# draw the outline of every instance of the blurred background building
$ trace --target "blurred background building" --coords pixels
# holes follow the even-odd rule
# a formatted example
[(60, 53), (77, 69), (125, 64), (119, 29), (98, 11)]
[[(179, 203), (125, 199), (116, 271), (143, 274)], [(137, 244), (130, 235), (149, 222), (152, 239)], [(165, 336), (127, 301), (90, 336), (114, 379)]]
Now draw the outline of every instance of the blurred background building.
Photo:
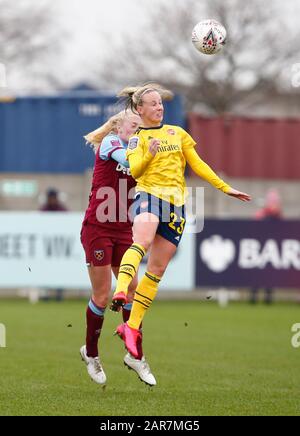
[[(197, 142), (197, 148), (201, 156), (228, 182), (253, 196), (253, 202), (243, 207), (210, 188), (205, 190), (205, 216), (214, 219), (253, 219), (258, 210), (262, 208), (268, 191), (275, 190), (280, 198), (285, 219), (300, 220), (300, 174), (299, 170), (300, 154), (300, 61), (297, 50), (300, 40), (299, 26), (295, 25), (300, 6), (298, 1), (290, 0), (287, 5), (275, 0), (267, 7), (260, 0), (254, 0), (245, 7), (243, 0), (193, 2), (153, 0), (150, 7), (148, 0), (125, 2), (114, 0), (105, 5), (95, 0), (26, 1), (14, 3), (4, 0), (0, 0), (0, 66), (0, 211), (33, 211), (41, 209), (45, 193), (49, 188), (59, 191), (61, 199), (72, 212), (83, 212), (87, 206), (94, 156), (92, 150), (85, 146), (83, 135), (95, 128), (119, 108), (119, 103), (114, 96), (117, 90), (128, 84), (143, 83), (151, 80), (160, 82), (176, 91), (176, 98), (166, 106), (166, 122), (186, 127)], [(228, 44), (220, 56), (204, 56), (197, 53), (190, 42), (192, 30), (197, 21), (210, 16), (221, 21), (228, 30)], [(188, 187), (207, 186), (188, 170)]]

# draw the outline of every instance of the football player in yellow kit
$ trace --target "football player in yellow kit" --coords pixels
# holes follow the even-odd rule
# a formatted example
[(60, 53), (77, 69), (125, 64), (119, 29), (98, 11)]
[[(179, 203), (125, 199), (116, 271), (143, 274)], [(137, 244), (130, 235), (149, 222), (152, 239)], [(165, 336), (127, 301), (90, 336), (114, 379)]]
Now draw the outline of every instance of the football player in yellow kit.
[(146, 273), (140, 281), (135, 294), (131, 314), (129, 320), (117, 328), (116, 332), (125, 343), (126, 348), (134, 358), (139, 358), (137, 344), (140, 338), (139, 327), (147, 310), (155, 298), (161, 279), (170, 261), (174, 255), (183, 233), (185, 225), (185, 195), (186, 189), (184, 174), (186, 161), (196, 174), (224, 193), (245, 202), (251, 199), (249, 195), (232, 188), (217, 176), (213, 171), (199, 156), (194, 148), (196, 143), (188, 133), (180, 127), (162, 124), (164, 113), (163, 99), (171, 94), (155, 83), (141, 87), (125, 88), (119, 95), (127, 98), (127, 106), (140, 115), (142, 122), (142, 126), (129, 142), (127, 154), (132, 176), (137, 180), (136, 195), (134, 205), (133, 236), (134, 244), (127, 250), (122, 259), (119, 271), (116, 290), (113, 296), (111, 309), (117, 311), (125, 304), (129, 284), (135, 275), (142, 260), (146, 253), (150, 248), (150, 254)]

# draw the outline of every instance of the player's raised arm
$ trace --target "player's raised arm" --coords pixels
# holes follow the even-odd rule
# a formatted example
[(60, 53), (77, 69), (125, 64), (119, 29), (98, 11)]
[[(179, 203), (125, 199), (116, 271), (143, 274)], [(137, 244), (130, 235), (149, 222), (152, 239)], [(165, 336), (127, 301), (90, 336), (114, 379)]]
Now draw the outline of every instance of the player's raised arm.
[(160, 145), (160, 141), (155, 139), (151, 140), (149, 145), (149, 149), (144, 153), (143, 148), (140, 143), (140, 139), (137, 135), (131, 138), (128, 146), (127, 155), (129, 161), (131, 173), (134, 179), (138, 179), (144, 172), (152, 160), (155, 156), (157, 152), (158, 146)]
[(251, 200), (251, 197), (247, 194), (234, 189), (220, 178), (200, 157), (197, 153), (194, 148), (188, 148), (184, 150), (184, 155), (186, 160), (192, 169), (198, 176), (202, 178), (208, 182), (213, 186), (226, 194), (245, 202)]

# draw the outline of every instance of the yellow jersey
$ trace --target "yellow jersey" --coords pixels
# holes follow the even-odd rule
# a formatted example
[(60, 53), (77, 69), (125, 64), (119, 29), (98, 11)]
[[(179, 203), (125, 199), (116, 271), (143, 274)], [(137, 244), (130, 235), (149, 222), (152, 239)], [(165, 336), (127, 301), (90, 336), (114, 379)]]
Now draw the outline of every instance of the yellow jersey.
[[(127, 152), (131, 173), (134, 178), (137, 182), (137, 191), (144, 191), (173, 204), (177, 206), (182, 206), (185, 202), (187, 196), (187, 192), (184, 174), (187, 161), (196, 174), (224, 193), (229, 193), (231, 187), (222, 180), (218, 176), (199, 156), (194, 149), (196, 144), (192, 137), (181, 127), (168, 125), (163, 125), (156, 128), (140, 128), (136, 134), (129, 141)], [(154, 157), (149, 151), (149, 146), (152, 139), (160, 140), (160, 145)]]
[[(194, 148), (196, 143), (188, 133), (179, 126), (163, 125), (156, 128), (140, 128), (136, 134), (130, 139), (127, 151), (127, 157), (130, 164), (133, 154), (140, 162), (143, 161), (149, 164), (144, 166), (144, 170), (140, 176), (136, 178), (133, 170), (133, 176), (137, 181), (137, 191), (144, 191), (164, 200), (180, 206), (184, 203), (185, 199), (186, 184), (184, 175), (186, 164), (186, 160), (184, 156), (184, 150)], [(156, 139), (161, 142), (155, 157), (148, 151), (151, 139)]]

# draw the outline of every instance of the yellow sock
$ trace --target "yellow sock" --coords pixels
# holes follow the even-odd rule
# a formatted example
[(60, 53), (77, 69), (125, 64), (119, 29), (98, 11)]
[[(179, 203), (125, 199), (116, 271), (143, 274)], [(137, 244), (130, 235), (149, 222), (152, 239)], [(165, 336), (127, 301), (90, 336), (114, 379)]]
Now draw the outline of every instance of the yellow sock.
[(128, 325), (132, 328), (139, 329), (141, 323), (144, 317), (147, 310), (150, 306), (156, 295), (158, 290), (158, 286), (161, 278), (151, 273), (146, 272), (146, 273), (140, 282), (135, 293), (132, 308), (130, 317), (128, 321)]
[(126, 295), (128, 291), (128, 286), (134, 277), (142, 260), (146, 253), (146, 250), (141, 245), (137, 244), (133, 244), (125, 253), (122, 259), (120, 267), (118, 276), (116, 289), (115, 294), (123, 291)]

